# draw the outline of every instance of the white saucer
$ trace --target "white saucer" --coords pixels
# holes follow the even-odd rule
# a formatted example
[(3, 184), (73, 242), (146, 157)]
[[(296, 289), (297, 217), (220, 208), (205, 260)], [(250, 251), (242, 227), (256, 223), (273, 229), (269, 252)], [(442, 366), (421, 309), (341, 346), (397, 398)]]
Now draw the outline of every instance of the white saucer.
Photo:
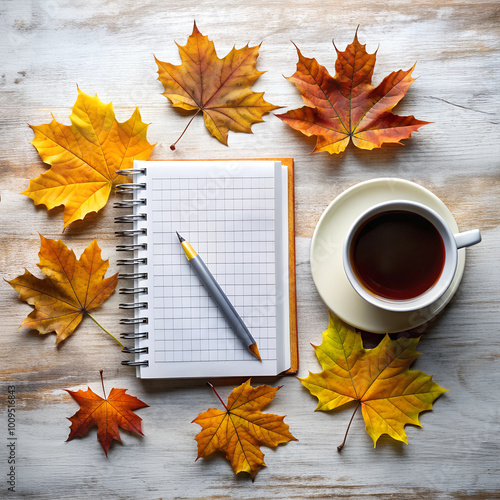
[(383, 310), (368, 303), (357, 294), (350, 284), (344, 272), (342, 258), (342, 246), (348, 230), (356, 218), (369, 207), (380, 202), (398, 199), (415, 201), (428, 206), (442, 216), (454, 233), (458, 233), (458, 227), (450, 211), (440, 199), (428, 190), (410, 181), (394, 178), (380, 178), (356, 184), (334, 199), (323, 213), (315, 229), (312, 240), (310, 258), (312, 276), (320, 296), (329, 309), (338, 317), (347, 323), (361, 330), (378, 333), (391, 333), (414, 329), (436, 316), (449, 302), (458, 288), (463, 275), (465, 264), (465, 249), (459, 249), (457, 268), (451, 286), (439, 300), (425, 308), (410, 312), (392, 312)]

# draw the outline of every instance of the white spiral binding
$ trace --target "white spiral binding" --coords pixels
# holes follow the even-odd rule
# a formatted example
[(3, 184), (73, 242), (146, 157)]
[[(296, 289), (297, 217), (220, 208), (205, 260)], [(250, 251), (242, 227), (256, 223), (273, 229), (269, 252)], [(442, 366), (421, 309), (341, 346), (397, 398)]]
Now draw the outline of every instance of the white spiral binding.
[[(136, 226), (142, 221), (146, 220), (146, 214), (140, 213), (135, 213), (116, 217), (114, 223), (134, 224), (134, 228), (115, 231), (115, 235), (119, 237), (131, 237), (135, 239), (138, 236), (147, 234), (147, 229)], [(119, 279), (147, 280), (147, 273), (142, 272), (137, 268), (147, 263), (147, 258), (132, 257), (117, 260), (117, 264), (121, 266), (133, 266), (133, 272), (119, 273)], [(134, 318), (120, 318), (120, 324), (135, 326), (135, 331), (121, 333), (120, 337), (124, 339), (148, 339), (148, 331), (137, 331), (137, 327), (148, 324), (148, 319), (134, 314)], [(116, 185), (116, 192), (122, 194), (133, 194), (138, 190), (145, 189), (146, 183), (131, 183)], [(135, 208), (146, 205), (147, 201), (143, 198), (122, 200), (113, 205), (117, 208)], [(146, 301), (135, 301), (119, 304), (120, 309), (137, 311), (135, 310), (147, 309), (148, 305)], [(135, 287), (120, 288), (118, 293), (128, 295), (147, 295), (148, 289), (143, 286), (133, 286)], [(134, 241), (134, 243), (117, 245), (117, 251), (135, 251), (147, 249), (147, 243), (138, 243)], [(148, 347), (123, 347), (122, 352), (136, 355), (148, 353)], [(120, 175), (145, 174), (146, 169), (142, 168), (126, 169), (116, 171)], [(135, 366), (148, 366), (148, 360), (123, 360), (122, 365)]]

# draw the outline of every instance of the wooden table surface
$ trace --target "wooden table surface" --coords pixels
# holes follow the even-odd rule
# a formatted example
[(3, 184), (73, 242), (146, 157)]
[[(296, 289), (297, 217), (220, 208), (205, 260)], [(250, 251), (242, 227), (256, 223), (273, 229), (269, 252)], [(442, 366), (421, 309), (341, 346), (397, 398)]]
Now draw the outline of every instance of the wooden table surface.
[[(423, 334), (414, 368), (435, 376), (434, 380), (450, 391), (436, 400), (433, 411), (421, 415), (422, 428), (407, 426), (409, 446), (383, 438), (375, 449), (359, 414), (355, 417), (342, 455), (337, 452), (352, 411), (314, 412), (316, 401), (294, 377), (255, 381), (284, 385), (267, 411), (287, 415), (286, 421), (299, 441), (264, 450), (267, 467), (260, 471), (255, 482), (234, 475), (228, 462), (220, 456), (195, 462), (197, 425), (190, 423), (198, 413), (218, 403), (204, 381), (140, 381), (130, 368), (119, 364), (124, 357), (117, 346), (87, 318), (63, 344), (56, 347), (55, 336), (17, 329), (31, 309), (4, 280), (0, 286), (1, 344), (0, 497), (55, 498), (227, 498), (250, 499), (275, 498), (426, 498), (475, 499), (500, 498), (499, 443), (500, 274), (499, 270), (500, 130), (499, 126), (500, 32), (498, 2), (399, 0), (391, 2), (265, 0), (221, 2), (194, 0), (173, 2), (153, 0), (5, 0), (0, 4), (2, 65), (0, 75), (2, 119), (0, 149), (0, 269), (3, 278), (13, 279), (27, 268), (36, 273), (40, 235), (62, 240), (79, 255), (95, 236), (110, 262), (110, 274), (118, 271), (112, 198), (105, 209), (63, 230), (61, 208), (49, 212), (19, 193), (46, 168), (31, 144), (33, 133), (27, 124), (49, 123), (52, 114), (66, 124), (79, 89), (113, 103), (118, 120), (124, 122), (138, 105), (144, 121), (150, 124), (148, 139), (157, 144), (151, 159), (198, 158), (293, 157), (295, 161), (298, 322), (300, 345), (300, 376), (320, 369), (310, 343), (319, 343), (329, 317), (310, 276), (309, 251), (312, 234), (323, 210), (342, 191), (358, 182), (381, 177), (399, 177), (419, 183), (439, 196), (452, 211), (461, 230), (480, 228), (484, 242), (468, 251), (464, 280), (453, 301)], [(298, 90), (283, 78), (295, 72), (296, 52), (290, 40), (334, 73), (335, 52), (331, 40), (343, 51), (356, 32), (370, 53), (378, 50), (373, 82), (377, 83), (392, 70), (407, 69), (417, 62), (413, 75), (418, 78), (395, 112), (431, 122), (402, 145), (364, 152), (351, 146), (342, 155), (309, 154), (315, 144), (270, 114), (253, 127), (253, 135), (229, 133), (229, 148), (212, 139), (200, 118), (195, 120), (174, 153), (169, 148), (189, 119), (169, 106), (158, 81), (153, 54), (163, 61), (179, 62), (175, 41), (184, 46), (195, 18), (200, 31), (214, 40), (220, 57), (235, 46), (262, 44), (257, 67), (267, 71), (253, 87), (273, 103), (290, 110), (303, 105)], [(92, 388), (100, 394), (99, 369), (103, 369), (107, 388), (124, 387), (151, 406), (136, 412), (143, 418), (144, 438), (122, 431), (123, 445), (114, 443), (106, 459), (93, 430), (84, 439), (67, 442), (70, 416), (79, 408), (63, 389)], [(7, 387), (16, 386), (16, 493), (8, 495), (8, 438)], [(123, 300), (116, 292), (95, 314), (112, 332), (120, 332), (118, 303)], [(223, 399), (240, 380), (218, 382)]]

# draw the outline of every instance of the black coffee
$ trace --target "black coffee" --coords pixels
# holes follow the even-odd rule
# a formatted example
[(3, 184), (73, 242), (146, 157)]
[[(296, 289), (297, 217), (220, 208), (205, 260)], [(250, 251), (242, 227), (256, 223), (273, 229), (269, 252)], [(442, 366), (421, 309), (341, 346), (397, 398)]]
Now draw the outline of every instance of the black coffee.
[(351, 264), (358, 279), (368, 291), (385, 298), (402, 300), (416, 297), (429, 289), (440, 277), (445, 262), (445, 250), (443, 241), (435, 226), (419, 214), (403, 211), (389, 211), (378, 214), (364, 223), (355, 234), (350, 252)]

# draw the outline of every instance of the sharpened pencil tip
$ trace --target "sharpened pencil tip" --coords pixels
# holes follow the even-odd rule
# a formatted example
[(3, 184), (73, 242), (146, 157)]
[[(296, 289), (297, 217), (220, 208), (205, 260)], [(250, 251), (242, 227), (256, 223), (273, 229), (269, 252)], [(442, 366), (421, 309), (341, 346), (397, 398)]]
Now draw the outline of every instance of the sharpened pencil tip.
[(180, 242), (183, 243), (181, 242), (185, 241), (183, 237), (176, 231), (176, 233)]
[(259, 361), (262, 361), (256, 342), (252, 344), (251, 343), (248, 347), (249, 352), (253, 354)]

